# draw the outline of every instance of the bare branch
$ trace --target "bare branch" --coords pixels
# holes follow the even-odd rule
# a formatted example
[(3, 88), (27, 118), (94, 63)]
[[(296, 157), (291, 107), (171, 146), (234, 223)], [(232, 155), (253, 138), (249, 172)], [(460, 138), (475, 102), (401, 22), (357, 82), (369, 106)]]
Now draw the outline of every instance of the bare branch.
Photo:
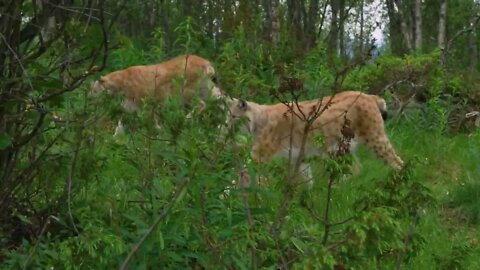
[(466, 33), (472, 32), (480, 21), (480, 16), (478, 13), (474, 18), (473, 23), (471, 20), (470, 26), (458, 31), (453, 35), (451, 39), (449, 39), (446, 43), (445, 47), (442, 52), (442, 65), (446, 65), (448, 60), (448, 56), (449, 50), (451, 47), (453, 43), (457, 38)]
[(59, 220), (60, 219), (55, 216), (52, 215), (48, 216), (43, 226), (42, 227), (41, 231), (37, 238), (37, 240), (35, 244), (24, 263), (24, 267), (23, 268), (24, 270), (28, 269), (28, 265), (40, 242), (41, 238), (45, 232), (47, 228), (51, 222), (52, 219), (58, 222)]
[(22, 63), (22, 62), (13, 48), (11, 47), (3, 33), (0, 32), (0, 35), (3, 40), (10, 51), (16, 60), (17, 60), (19, 65), (26, 77), (29, 85), (32, 91), (34, 90), (30, 77), (28, 73), (24, 67)]

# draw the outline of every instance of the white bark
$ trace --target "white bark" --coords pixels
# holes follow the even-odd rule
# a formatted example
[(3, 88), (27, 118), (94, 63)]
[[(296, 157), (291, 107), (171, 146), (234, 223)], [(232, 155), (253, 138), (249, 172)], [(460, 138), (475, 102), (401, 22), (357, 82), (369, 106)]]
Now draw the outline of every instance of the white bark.
[(422, 43), (422, 23), (421, 4), (422, 0), (416, 0), (415, 3), (415, 48), (417, 51), (421, 51)]
[(412, 36), (411, 32), (406, 23), (405, 18), (403, 11), (403, 7), (402, 2), (401, 0), (397, 0), (395, 1), (397, 8), (399, 17), (401, 24), (401, 30), (404, 37), (405, 43), (408, 51), (411, 52), (412, 50)]
[(446, 16), (447, 4), (447, 0), (441, 0), (440, 9), (439, 23), (438, 36), (438, 47), (442, 49), (445, 49), (446, 27)]

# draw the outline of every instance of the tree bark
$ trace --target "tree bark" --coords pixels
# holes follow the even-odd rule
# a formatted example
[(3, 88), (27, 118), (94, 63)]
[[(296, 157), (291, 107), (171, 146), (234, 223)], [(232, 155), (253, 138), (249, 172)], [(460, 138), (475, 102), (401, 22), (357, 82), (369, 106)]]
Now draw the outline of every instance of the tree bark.
[(407, 51), (410, 53), (412, 52), (412, 44), (411, 39), (412, 35), (410, 30), (407, 25), (405, 16), (404, 16), (402, 0), (395, 0), (395, 3), (397, 7), (398, 13), (398, 17), (400, 22), (402, 35), (403, 35)]
[(314, 47), (316, 42), (316, 33), (315, 26), (317, 22), (319, 10), (319, 0), (311, 0), (309, 6), (305, 28), (306, 43), (305, 41), (306, 51), (307, 51)]
[(329, 51), (334, 54), (337, 55), (338, 51), (338, 12), (340, 4), (339, 1), (341, 0), (331, 0), (330, 4), (331, 8), (331, 17), (332, 15), (331, 22), (330, 32), (329, 45)]
[(359, 52), (361, 52), (363, 51), (364, 39), (364, 0), (361, 0), (360, 3), (359, 11), (360, 17), (360, 29), (359, 40), (358, 44), (359, 44), (358, 48)]
[(302, 44), (304, 39), (303, 38), (302, 19), (303, 21), (302, 15), (304, 12), (304, 0), (289, 0), (287, 1), (288, 13), (288, 17), (289, 25), (291, 36), (296, 42), (294, 43), (299, 44), (297, 43)]
[(387, 12), (389, 19), (389, 41), (390, 47), (393, 53), (397, 55), (402, 55), (406, 52), (405, 51), (402, 40), (402, 33), (399, 19), (395, 11), (395, 5), (394, 0), (387, 0), (386, 3), (387, 8)]
[(422, 23), (421, 4), (422, 0), (416, 0), (415, 3), (415, 47), (416, 51), (420, 52), (422, 48)]
[(271, 40), (274, 45), (278, 44), (280, 40), (280, 19), (278, 10), (279, 4), (279, 0), (271, 0)]
[(274, 46), (279, 43), (280, 37), (280, 21), (278, 12), (279, 0), (263, 0), (263, 6), (265, 13), (265, 20), (263, 28), (264, 39), (271, 42)]
[(339, 13), (338, 28), (339, 36), (338, 34), (339, 46), (339, 53), (342, 58), (346, 55), (345, 40), (345, 24), (347, 13), (345, 9), (345, 0), (339, 0)]
[[(473, 30), (469, 32), (468, 39), (468, 43), (469, 63), (469, 72), (473, 75), (475, 75), (477, 71), (478, 58), (477, 37), (475, 29), (471, 29)], [(477, 18), (473, 18), (470, 24), (470, 27), (474, 27), (474, 20)]]
[(438, 32), (438, 47), (441, 49), (445, 49), (446, 35), (446, 18), (447, 4), (447, 0), (441, 0), (440, 7), (439, 25)]

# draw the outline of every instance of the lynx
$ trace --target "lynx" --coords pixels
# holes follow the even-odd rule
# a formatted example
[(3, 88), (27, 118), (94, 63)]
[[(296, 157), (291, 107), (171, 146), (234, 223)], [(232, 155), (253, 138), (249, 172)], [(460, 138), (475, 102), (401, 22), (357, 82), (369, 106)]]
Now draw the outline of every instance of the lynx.
[[(395, 152), (385, 132), (384, 123), (386, 116), (386, 102), (378, 96), (352, 91), (347, 91), (336, 94), (332, 97), (328, 96), (320, 99), (288, 104), (263, 105), (238, 99), (230, 99), (230, 123), (241, 117), (246, 117), (248, 121), (247, 129), (254, 137), (251, 155), (253, 160), (257, 162), (266, 162), (275, 156), (291, 157), (291, 162), (296, 162), (299, 156), (303, 138), (306, 138), (303, 158), (318, 156), (326, 157), (327, 153), (337, 151), (343, 146), (342, 141), (345, 137), (345, 126), (347, 120), (350, 140), (348, 152), (353, 152), (356, 143), (363, 143), (390, 166), (395, 169), (403, 168), (403, 162)], [(311, 177), (310, 166), (302, 162), (300, 169), (307, 177)], [(318, 111), (317, 117), (312, 119), (311, 125), (306, 129), (306, 119)], [(320, 135), (324, 141), (323, 145), (318, 145), (313, 139)]]
[[(185, 106), (190, 107), (193, 96), (197, 96), (202, 100), (206, 99), (210, 96), (218, 97), (222, 96), (221, 91), (214, 85), (213, 78), (215, 74), (215, 70), (209, 61), (196, 55), (182, 55), (177, 57), (155, 65), (134, 66), (121, 70), (113, 72), (103, 76), (92, 85), (92, 94), (97, 94), (102, 91), (106, 90), (113, 94), (118, 94), (124, 96), (123, 107), (127, 112), (133, 112), (138, 110), (143, 98), (150, 97), (163, 101), (168, 97), (179, 93)], [(200, 111), (205, 105), (201, 100)], [(120, 119), (119, 127), (123, 126)]]

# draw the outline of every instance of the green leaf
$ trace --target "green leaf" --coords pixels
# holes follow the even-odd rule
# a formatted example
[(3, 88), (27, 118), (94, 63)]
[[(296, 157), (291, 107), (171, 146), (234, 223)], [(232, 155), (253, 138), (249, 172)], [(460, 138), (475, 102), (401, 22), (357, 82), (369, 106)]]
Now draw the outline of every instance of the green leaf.
[(3, 150), (11, 146), (12, 145), (12, 141), (10, 137), (8, 135), (4, 134), (0, 134), (0, 150)]
[(159, 228), (158, 230), (158, 236), (160, 244), (160, 250), (163, 250), (165, 246), (164, 244), (164, 240), (162, 231)]
[(295, 246), (302, 254), (305, 253), (306, 244), (297, 238), (293, 237), (290, 239), (291, 241)]

